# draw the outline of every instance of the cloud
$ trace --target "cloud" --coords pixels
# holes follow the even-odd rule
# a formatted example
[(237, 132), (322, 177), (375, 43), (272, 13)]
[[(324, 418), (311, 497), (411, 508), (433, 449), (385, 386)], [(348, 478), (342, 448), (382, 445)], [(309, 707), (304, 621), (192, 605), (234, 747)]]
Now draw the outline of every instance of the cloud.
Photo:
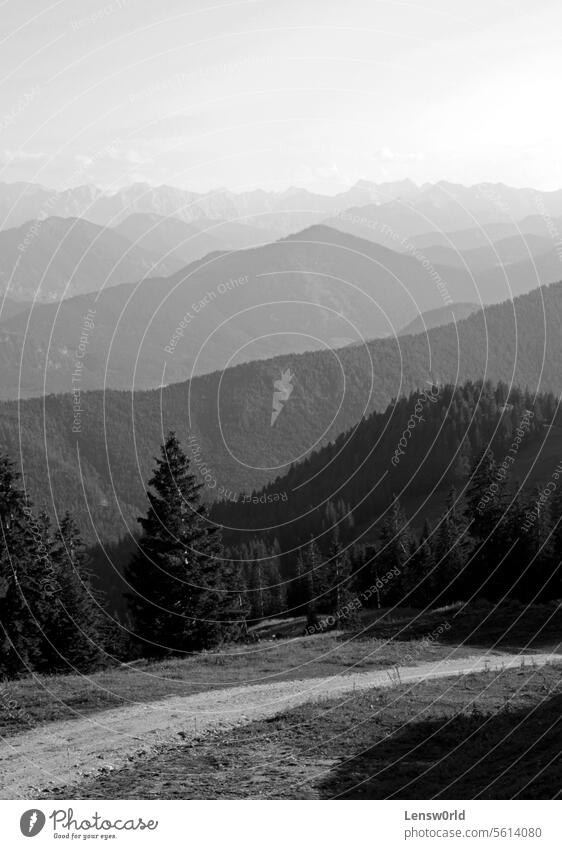
[(74, 157), (74, 162), (79, 166), (83, 168), (87, 168), (92, 165), (93, 161), (94, 161), (91, 156), (80, 154), (76, 154)]
[(126, 161), (132, 164), (138, 165), (142, 164), (153, 163), (153, 158), (142, 153), (135, 149), (129, 149), (121, 154)]
[(393, 162), (415, 162), (423, 160), (423, 154), (420, 152), (405, 152), (395, 151), (390, 148), (385, 146), (373, 154), (373, 158), (380, 161)]
[(111, 160), (117, 163), (121, 162), (130, 165), (143, 165), (153, 162), (153, 157), (142, 152), (135, 148), (125, 148), (121, 144), (114, 142), (107, 146), (101, 151), (93, 155), (77, 153), (73, 157), (75, 164), (83, 170), (91, 169), (95, 165), (100, 162), (107, 162)]
[(43, 152), (30, 152), (21, 150), (5, 149), (0, 152), (0, 156), (6, 163), (37, 161), (45, 159), (47, 155)]

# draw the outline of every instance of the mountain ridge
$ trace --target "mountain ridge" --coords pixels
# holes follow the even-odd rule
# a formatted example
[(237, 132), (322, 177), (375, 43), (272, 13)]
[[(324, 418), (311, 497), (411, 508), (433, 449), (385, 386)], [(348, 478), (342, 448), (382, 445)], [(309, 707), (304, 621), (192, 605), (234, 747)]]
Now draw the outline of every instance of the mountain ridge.
[(109, 228), (99, 226), (82, 218), (64, 218), (54, 216), (41, 220), (28, 221), (14, 229), (0, 230), (0, 291), (8, 292), (13, 300), (48, 302), (58, 300), (70, 294), (82, 294), (132, 281), (152, 273), (171, 274), (182, 265), (176, 258), (163, 259), (156, 254), (134, 245), (131, 241)]
[[(81, 393), (79, 429), (73, 433), (73, 397), (67, 394), (0, 404), (0, 444), (19, 463), (32, 496), (45, 509), (73, 507), (87, 538), (117, 539), (136, 528), (136, 517), (142, 508), (151, 462), (168, 428), (174, 429), (185, 445), (197, 446), (189, 453), (204, 485), (203, 493), (207, 501), (257, 489), (272, 482), (309, 453), (357, 426), (370, 412), (383, 410), (395, 399), (431, 384), (463, 384), (467, 381), (489, 380), (560, 395), (562, 391), (562, 342), (559, 331), (562, 321), (562, 282), (485, 309), (461, 321), (414, 336), (375, 340), (364, 346), (351, 346), (338, 350), (285, 355), (238, 365), (159, 389), (135, 392), (110, 390)], [(293, 388), (272, 428), (271, 421), (275, 383), (289, 369)]]

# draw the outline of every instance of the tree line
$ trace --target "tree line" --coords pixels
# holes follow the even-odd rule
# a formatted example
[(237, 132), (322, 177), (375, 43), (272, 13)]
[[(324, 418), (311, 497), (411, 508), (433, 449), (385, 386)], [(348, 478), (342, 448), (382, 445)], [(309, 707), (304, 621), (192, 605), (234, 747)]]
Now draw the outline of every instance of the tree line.
[(80, 671), (90, 669), (103, 661), (109, 639), (108, 627), (102, 614), (101, 599), (93, 587), (85, 548), (72, 516), (66, 512), (56, 527), (44, 511), (36, 511), (21, 487), (21, 480), (12, 463), (5, 455), (0, 458), (0, 676), (11, 677), (25, 671), (54, 672)]
[[(420, 392), (394, 401), (384, 413), (373, 413), (333, 443), (315, 452), (255, 496), (278, 490), (289, 492), (287, 504), (275, 505), (262, 501), (258, 510), (244, 504), (218, 503), (210, 511), (214, 520), (228, 528), (224, 541), (231, 552), (239, 554), (259, 545), (266, 565), (271, 547), (284, 553), (274, 559), (286, 584), (286, 610), (299, 613), (317, 606), (326, 611), (334, 594), (325, 593), (326, 575), (330, 572), (335, 533), (351, 569), (343, 584), (354, 595), (376, 587), (366, 604), (433, 605), (477, 597), (498, 600), (505, 596), (527, 602), (561, 597), (559, 560), (562, 556), (562, 464), (562, 420), (557, 399), (550, 393), (536, 394), (500, 383), (469, 381), (462, 386), (445, 385), (425, 393), (427, 402), (419, 409)], [(521, 488), (518, 475), (529, 477), (543, 450), (553, 461), (540, 472), (551, 477), (539, 484), (537, 474)], [(415, 408), (420, 421), (409, 439), (404, 437)], [(431, 518), (423, 521), (424, 503), (430, 502)], [(390, 462), (403, 439), (399, 463)], [(381, 586), (381, 577), (391, 572), (395, 577)], [(317, 551), (311, 555), (310, 539)], [(237, 533), (236, 523), (246, 530)], [(416, 524), (409, 517), (416, 513)]]
[[(557, 400), (549, 394), (536, 396), (501, 385), (467, 383), (461, 387), (441, 387), (438, 401), (427, 405), (421, 423), (384, 490), (376, 491), (381, 441), (389, 448), (403, 431), (416, 395), (397, 401), (389, 414), (375, 414), (359, 423), (352, 434), (306, 459), (274, 486), (292, 493), (304, 474), (313, 482), (309, 491), (284, 504), (283, 522), (271, 523), (279, 504), (260, 504), (260, 520), (267, 528), (251, 527), (243, 534), (230, 531), (241, 504), (220, 504), (210, 511), (201, 498), (201, 486), (176, 435), (168, 433), (147, 486), (148, 511), (140, 519), (140, 535), (123, 551), (127, 614), (118, 626), (112, 623), (75, 522), (69, 513), (55, 522), (31, 503), (9, 458), (0, 457), (0, 675), (8, 677), (31, 671), (58, 672), (92, 669), (120, 658), (189, 653), (248, 638), (251, 625), (269, 617), (305, 614), (307, 628), (355, 627), (360, 608), (393, 605), (429, 607), (460, 600), (516, 598), (528, 604), (562, 596), (560, 561), (562, 554), (562, 464), (553, 462), (549, 478), (535, 491), (521, 488), (515, 475), (520, 452), (544, 433), (560, 427)], [(448, 494), (440, 510), (415, 528), (398, 492), (405, 477), (418, 492), (447, 484)], [(319, 491), (328, 487), (339, 494), (319, 509), (308, 509)], [(331, 478), (322, 480), (321, 469), (327, 469)]]
[[(495, 382), (507, 379), (512, 385), (550, 388), (558, 397), (562, 392), (562, 333), (562, 283), (533, 289), (529, 294), (489, 307), (463, 321), (429, 331), (430, 346), (426, 334), (401, 337), (399, 347), (393, 338), (374, 340), (365, 345), (340, 348), (337, 362), (328, 350), (241, 364), (222, 379), (220, 371), (196, 377), (189, 383), (171, 384), (160, 394), (112, 390), (85, 392), (82, 397), (87, 410), (81, 434), (73, 434), (67, 425), (73, 416), (71, 394), (0, 403), (0, 443), (14, 458), (22, 451), (26, 462), (26, 484), (37, 505), (55, 505), (59, 515), (71, 509), (86, 541), (117, 542), (145, 508), (144, 480), (151, 472), (151, 458), (161, 440), (161, 422), (176, 429), (185, 441), (193, 434), (215, 478), (233, 493), (249, 493), (269, 480), (269, 473), (235, 461), (222, 441), (217, 397), (223, 414), (228, 411), (229, 435), (238, 457), (255, 458), (254, 466), (265, 467), (272, 446), (271, 413), (271, 387), (282, 371), (290, 367), (298, 375), (290, 403), (291, 416), (279, 416), (274, 427), (274, 449), (278, 461), (299, 455), (310, 447), (310, 433), (326, 433), (321, 442), (342, 445), (339, 436), (357, 425), (365, 411), (384, 411), (400, 386), (399, 406), (431, 377), (442, 385), (452, 381), (460, 386), (485, 374)], [(380, 450), (392, 457), (414, 407), (410, 405), (402, 426), (389, 445), (383, 435)], [(400, 476), (406, 473), (409, 458), (402, 457), (387, 494), (400, 491)], [(186, 425), (185, 401), (187, 389), (192, 400), (189, 433)], [(77, 444), (80, 452), (81, 478), (75, 475)], [(412, 447), (421, 446), (422, 428), (418, 427)], [(463, 421), (453, 411), (452, 418), (461, 433)], [(207, 501), (215, 497), (217, 490), (207, 488)], [(11, 343), (6, 339), (0, 357), (4, 368), (4, 348)], [(281, 516), (289, 504), (277, 504)], [(376, 363), (376, 379), (372, 381), (372, 365)], [(345, 403), (338, 407), (345, 386)], [(290, 492), (284, 487), (269, 492)], [(250, 512), (252, 505), (239, 505)], [(369, 473), (368, 467), (357, 474)]]

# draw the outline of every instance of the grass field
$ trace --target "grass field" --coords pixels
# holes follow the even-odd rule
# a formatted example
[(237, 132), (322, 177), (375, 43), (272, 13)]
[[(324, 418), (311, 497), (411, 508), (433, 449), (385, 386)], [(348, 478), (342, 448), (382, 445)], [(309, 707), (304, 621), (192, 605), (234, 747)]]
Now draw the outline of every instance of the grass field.
[(199, 742), (160, 753), (114, 773), (98, 777), (73, 791), (65, 790), (60, 798), (140, 798), (225, 799), (242, 798), (275, 799), (384, 799), (555, 798), (562, 792), (562, 684), (559, 665), (539, 669), (525, 668), (497, 673), (483, 673), (355, 694), (345, 699), (303, 706), (284, 714), (222, 734), (213, 734)]
[[(0, 733), (4, 736), (57, 720), (70, 719), (118, 706), (240, 685), (336, 675), (402, 665), (411, 665), (452, 656), (468, 656), (484, 651), (528, 648), (557, 649), (562, 631), (562, 615), (555, 604), (525, 610), (512, 603), (499, 609), (484, 605), (467, 610), (457, 605), (423, 615), (413, 610), (370, 611), (365, 614), (362, 627), (357, 634), (330, 633), (301, 637), (303, 622), (299, 620), (272, 623), (261, 628), (264, 637), (282, 632), (288, 639), (264, 640), (256, 644), (230, 647), (220, 652), (199, 653), (185, 659), (173, 658), (156, 662), (147, 661), (112, 668), (89, 675), (36, 676), (3, 682), (0, 687)], [(432, 635), (445, 623), (451, 626), (435, 639)]]

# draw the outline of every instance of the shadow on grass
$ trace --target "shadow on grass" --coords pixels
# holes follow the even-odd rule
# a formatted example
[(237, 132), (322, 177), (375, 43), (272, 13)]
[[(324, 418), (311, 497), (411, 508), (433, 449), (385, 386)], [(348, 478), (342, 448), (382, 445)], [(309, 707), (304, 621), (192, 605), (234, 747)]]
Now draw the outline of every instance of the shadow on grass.
[[(401, 798), (406, 799), (512, 799), (552, 799), (562, 794), (562, 695), (548, 697), (535, 709), (512, 710), (505, 708), (496, 713), (484, 714), (474, 711), (449, 718), (414, 723), (375, 743), (360, 754), (347, 760), (329, 774), (320, 786), (320, 798), (369, 799)], [(374, 725), (373, 736), (377, 733)]]
[(401, 640), (433, 640), (432, 634), (438, 634), (434, 641), (447, 645), (460, 645), (506, 651), (513, 650), (537, 650), (562, 651), (562, 606), (555, 602), (526, 607), (516, 602), (508, 601), (497, 605), (481, 602), (465, 606), (459, 604), (407, 618), (391, 621), (385, 616), (367, 626), (366, 634), (370, 637)]
[(444, 637), (445, 641), (457, 644), (462, 641), (469, 644), (482, 647), (509, 648), (559, 651), (562, 647), (562, 607), (556, 603), (550, 603), (525, 607), (515, 602), (508, 602), (499, 605), (462, 609), (451, 620), (451, 628)]

